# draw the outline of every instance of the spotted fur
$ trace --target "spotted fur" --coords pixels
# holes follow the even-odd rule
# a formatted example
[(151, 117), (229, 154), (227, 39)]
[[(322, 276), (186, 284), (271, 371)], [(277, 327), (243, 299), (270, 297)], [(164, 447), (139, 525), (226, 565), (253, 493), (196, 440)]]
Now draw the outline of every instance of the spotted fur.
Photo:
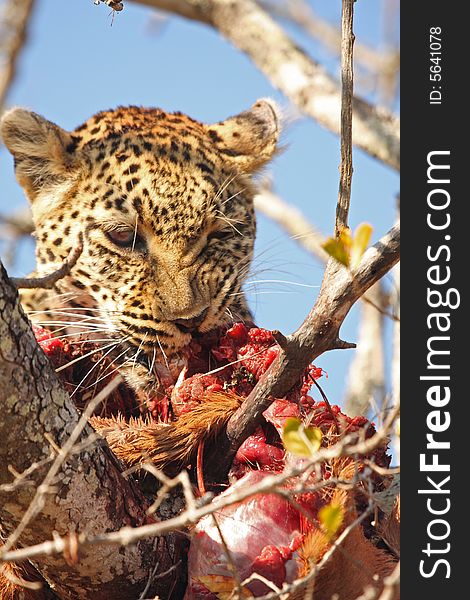
[(4, 142), (14, 157), (17, 177), (31, 203), (37, 242), (37, 274), (46, 274), (57, 268), (80, 239), (83, 243), (83, 251), (70, 275), (60, 280), (51, 292), (37, 291), (23, 293), (23, 303), (27, 310), (47, 310), (51, 316), (57, 308), (90, 309), (89, 318), (99, 319), (120, 342), (122, 364), (134, 356), (133, 377), (137, 385), (153, 385), (152, 363), (156, 350), (170, 356), (187, 344), (192, 330), (207, 331), (229, 320), (250, 317), (241, 288), (250, 266), (255, 234), (253, 173), (265, 164), (275, 152), (279, 129), (277, 109), (271, 101), (259, 100), (250, 110), (213, 125), (206, 125), (180, 113), (170, 114), (159, 109), (130, 106), (98, 113), (72, 132), (67, 132), (37, 114), (18, 108), (9, 111), (2, 120), (1, 131)]

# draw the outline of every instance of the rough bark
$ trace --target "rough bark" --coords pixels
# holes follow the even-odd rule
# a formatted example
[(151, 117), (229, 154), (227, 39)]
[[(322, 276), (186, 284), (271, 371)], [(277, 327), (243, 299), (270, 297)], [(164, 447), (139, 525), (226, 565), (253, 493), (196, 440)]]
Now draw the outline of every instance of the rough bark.
[[(79, 416), (71, 400), (61, 386), (47, 358), (37, 344), (29, 324), (19, 304), (18, 296), (1, 265), (0, 274), (0, 524), (5, 534), (11, 534), (22, 520), (50, 466), (51, 446), (61, 448), (77, 424)], [(50, 539), (55, 531), (62, 536), (83, 532), (98, 534), (141, 525), (146, 522), (144, 499), (129, 479), (124, 479), (114, 458), (106, 447), (91, 445), (66, 459), (56, 477), (53, 488), (44, 493), (42, 510), (21, 534), (18, 545), (28, 546)], [(178, 560), (179, 540), (172, 534), (123, 547), (98, 546), (81, 550), (77, 561), (73, 560), (72, 546), (67, 550), (68, 562), (60, 555), (43, 556), (34, 563), (59, 598), (87, 600), (128, 599), (143, 590), (158, 561), (157, 573), (163, 573)], [(165, 578), (156, 578), (148, 593), (167, 598), (176, 578), (174, 570)], [(30, 475), (22, 482), (12, 475), (12, 467), (17, 474), (30, 469)], [(92, 432), (87, 425), (80, 438), (84, 441)]]
[[(268, 13), (252, 0), (133, 0), (140, 3), (210, 25), (246, 54), (277, 88), (287, 96), (305, 114), (312, 117), (322, 125), (336, 134), (340, 134), (340, 115), (341, 93), (340, 86), (325, 70), (322, 66), (307, 55), (283, 30)], [(353, 142), (369, 154), (395, 169), (399, 169), (399, 119), (387, 110), (378, 108), (357, 97), (353, 101), (354, 115)]]

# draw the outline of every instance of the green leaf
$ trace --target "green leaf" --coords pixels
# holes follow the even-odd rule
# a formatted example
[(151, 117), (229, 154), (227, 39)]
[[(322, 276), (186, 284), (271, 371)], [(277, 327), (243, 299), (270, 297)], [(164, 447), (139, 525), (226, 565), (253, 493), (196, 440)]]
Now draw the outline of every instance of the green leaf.
[(344, 243), (340, 239), (334, 238), (329, 238), (322, 244), (322, 248), (326, 251), (328, 255), (332, 257), (345, 266), (348, 267), (350, 261), (349, 252)]
[(336, 504), (329, 504), (321, 508), (318, 513), (318, 517), (328, 538), (332, 538), (337, 532), (341, 525), (343, 521), (344, 516), (344, 512), (342, 507)]
[(322, 433), (320, 429), (311, 427), (305, 428), (301, 420), (290, 416), (286, 421), (283, 428), (282, 440), (285, 448), (290, 452), (299, 456), (312, 457), (320, 447), (322, 438)]
[(344, 246), (349, 255), (352, 244), (352, 240), (351, 231), (349, 227), (343, 227), (340, 232), (339, 237), (339, 239)]
[(353, 270), (357, 268), (369, 243), (373, 228), (369, 223), (361, 223), (356, 229), (353, 237), (349, 228), (344, 227), (337, 238), (328, 238), (322, 245), (323, 249), (332, 257), (345, 266)]
[(350, 256), (350, 266), (352, 270), (356, 269), (359, 264), (366, 249), (369, 243), (373, 228), (369, 223), (362, 223), (356, 228), (352, 242)]

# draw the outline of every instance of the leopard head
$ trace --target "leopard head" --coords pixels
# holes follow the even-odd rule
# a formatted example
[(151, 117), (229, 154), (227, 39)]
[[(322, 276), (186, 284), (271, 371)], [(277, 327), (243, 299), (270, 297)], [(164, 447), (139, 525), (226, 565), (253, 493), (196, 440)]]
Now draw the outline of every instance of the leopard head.
[(194, 331), (206, 332), (226, 322), (250, 317), (241, 288), (252, 259), (255, 231), (253, 174), (269, 161), (275, 152), (279, 134), (278, 112), (272, 100), (260, 100), (247, 111), (212, 125), (203, 124), (180, 113), (170, 114), (158, 109), (131, 106), (98, 113), (71, 133), (32, 112), (17, 107), (6, 113), (1, 122), (1, 133), (5, 144), (14, 157), (16, 176), (31, 204), (37, 243), (37, 274), (46, 274), (59, 267), (80, 240), (84, 250), (68, 276), (58, 281), (47, 299), (47, 306), (36, 306), (30, 297), (27, 303), (30, 308), (46, 308), (52, 316), (55, 309), (67, 307), (78, 324), (93, 318), (118, 341), (123, 363), (133, 359), (141, 366), (131, 371), (139, 384), (153, 382), (149, 367), (158, 352), (172, 356), (189, 342)]

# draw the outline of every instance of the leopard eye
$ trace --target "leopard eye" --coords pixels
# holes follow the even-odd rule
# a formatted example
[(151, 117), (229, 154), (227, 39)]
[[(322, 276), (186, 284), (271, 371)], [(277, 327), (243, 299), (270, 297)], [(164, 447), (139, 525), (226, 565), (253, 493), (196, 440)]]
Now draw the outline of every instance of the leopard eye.
[(133, 229), (123, 229), (121, 230), (111, 230), (106, 232), (107, 237), (114, 243), (119, 246), (126, 248), (134, 246), (137, 241), (138, 237)]

